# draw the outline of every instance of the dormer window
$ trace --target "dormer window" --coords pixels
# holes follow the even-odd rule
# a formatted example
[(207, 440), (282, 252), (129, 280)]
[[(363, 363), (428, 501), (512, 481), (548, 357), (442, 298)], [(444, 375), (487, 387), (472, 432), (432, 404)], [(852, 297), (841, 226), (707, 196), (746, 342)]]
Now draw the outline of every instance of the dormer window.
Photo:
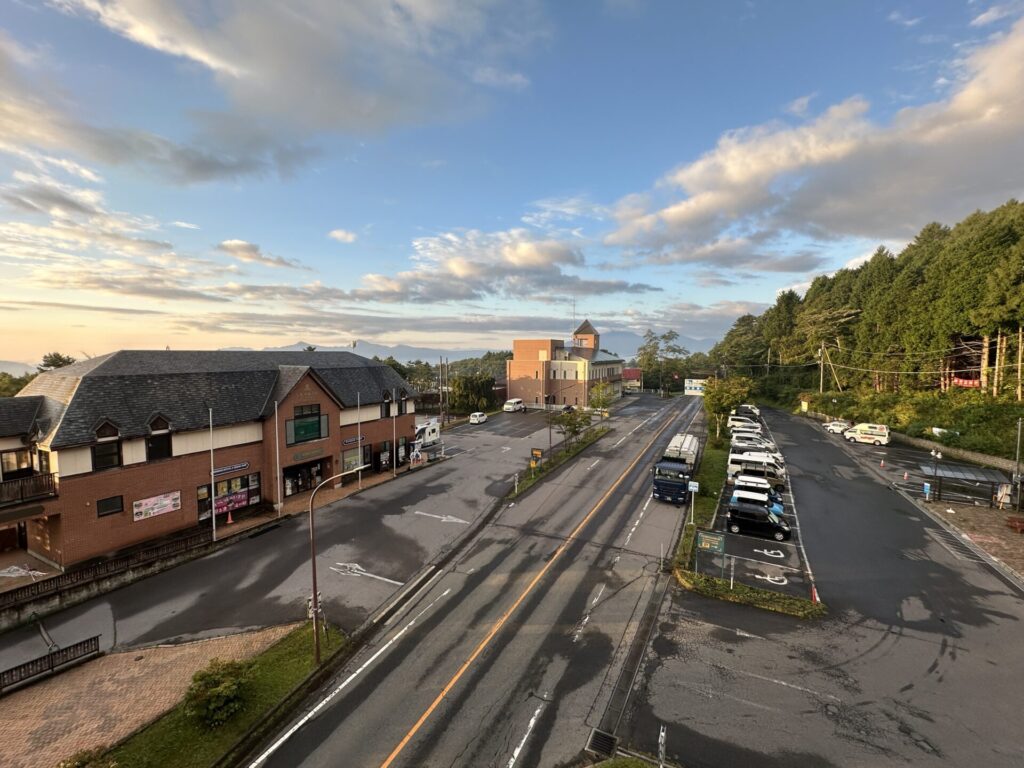
[(112, 468), (121, 466), (121, 449), (118, 428), (108, 421), (104, 421), (95, 431), (97, 442), (92, 448), (92, 465), (94, 471)]
[(169, 422), (159, 415), (152, 418), (149, 424), (151, 434), (146, 439), (146, 451), (147, 461), (156, 461), (173, 457), (172, 440), (169, 428)]
[(390, 418), (390, 405), (392, 398), (392, 394), (390, 390), (387, 390), (382, 393), (382, 398), (380, 418)]

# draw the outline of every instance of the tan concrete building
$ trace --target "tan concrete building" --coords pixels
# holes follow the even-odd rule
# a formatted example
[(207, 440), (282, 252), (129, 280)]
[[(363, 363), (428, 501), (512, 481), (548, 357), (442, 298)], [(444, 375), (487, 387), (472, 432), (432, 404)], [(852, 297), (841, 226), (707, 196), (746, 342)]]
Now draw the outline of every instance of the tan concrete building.
[(413, 388), (388, 366), (347, 352), (237, 352), (121, 351), (41, 374), (14, 398), (0, 398), (0, 549), (20, 548), (62, 568), (176, 532), (210, 524), (212, 471), (214, 508), (219, 525), (235, 510), (310, 492), (315, 485), (337, 474), (387, 470), (407, 460), (415, 428)]
[(518, 339), (513, 341), (513, 358), (507, 362), (508, 398), (521, 398), (529, 408), (559, 408), (568, 405), (583, 408), (590, 408), (590, 393), (596, 384), (603, 382), (609, 385), (616, 399), (622, 395), (622, 372), (624, 361), (616, 355), (600, 348), (600, 336), (589, 321), (585, 320), (573, 333), (571, 346), (566, 346), (561, 339)]

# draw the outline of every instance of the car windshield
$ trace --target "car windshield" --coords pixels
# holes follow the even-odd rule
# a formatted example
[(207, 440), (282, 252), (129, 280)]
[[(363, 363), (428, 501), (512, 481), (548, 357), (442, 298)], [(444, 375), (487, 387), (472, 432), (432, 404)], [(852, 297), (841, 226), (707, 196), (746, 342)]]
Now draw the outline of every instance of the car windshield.
[(780, 524), (781, 522), (780, 518), (773, 512), (769, 512), (768, 515), (769, 520), (774, 524)]
[(687, 477), (687, 473), (683, 469), (671, 468), (655, 467), (655, 477), (663, 477), (673, 479), (683, 479)]

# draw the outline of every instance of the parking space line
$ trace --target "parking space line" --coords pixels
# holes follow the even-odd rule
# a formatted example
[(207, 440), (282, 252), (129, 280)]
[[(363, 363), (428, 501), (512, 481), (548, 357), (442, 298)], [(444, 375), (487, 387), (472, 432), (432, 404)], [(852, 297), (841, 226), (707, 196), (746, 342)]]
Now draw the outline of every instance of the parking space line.
[(773, 562), (744, 557), (727, 553), (723, 556), (738, 560), (756, 563), (781, 569), (802, 573), (804, 569), (780, 565)]

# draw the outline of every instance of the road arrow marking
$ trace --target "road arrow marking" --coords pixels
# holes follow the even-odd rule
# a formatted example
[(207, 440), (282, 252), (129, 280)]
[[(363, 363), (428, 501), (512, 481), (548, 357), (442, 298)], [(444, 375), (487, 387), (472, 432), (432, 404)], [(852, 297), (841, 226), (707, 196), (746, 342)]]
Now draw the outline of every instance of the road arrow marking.
[(402, 586), (403, 582), (397, 581), (381, 576), (369, 573), (358, 564), (354, 563), (336, 563), (337, 567), (331, 566), (329, 569), (344, 576), (363, 576), (383, 581), (395, 585)]
[(469, 522), (451, 515), (438, 515), (419, 511), (415, 509), (414, 514), (423, 516), (433, 518), (445, 523), (459, 523), (468, 525)]

